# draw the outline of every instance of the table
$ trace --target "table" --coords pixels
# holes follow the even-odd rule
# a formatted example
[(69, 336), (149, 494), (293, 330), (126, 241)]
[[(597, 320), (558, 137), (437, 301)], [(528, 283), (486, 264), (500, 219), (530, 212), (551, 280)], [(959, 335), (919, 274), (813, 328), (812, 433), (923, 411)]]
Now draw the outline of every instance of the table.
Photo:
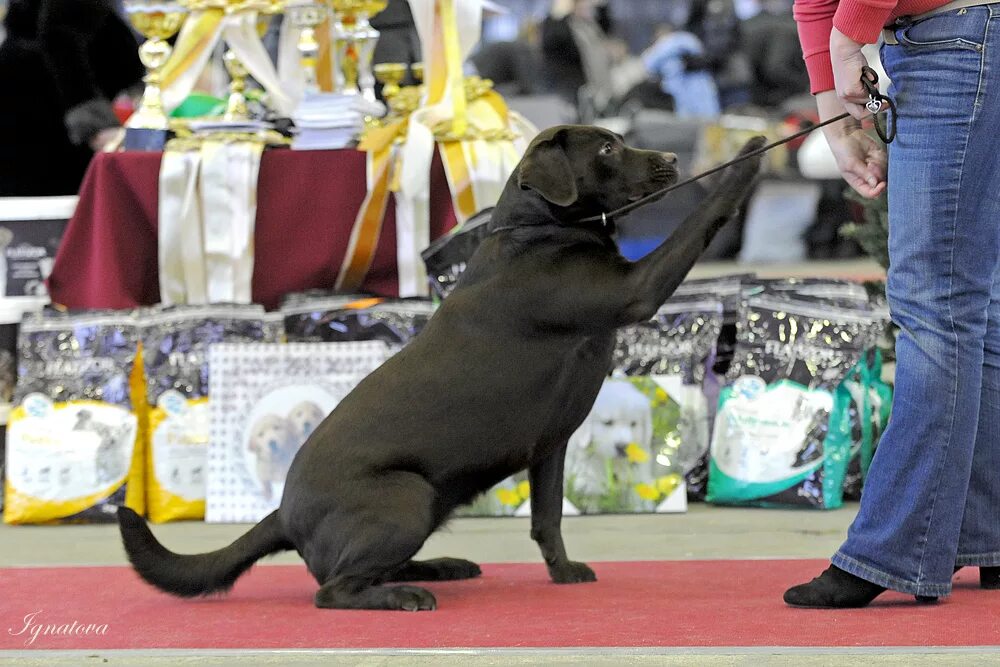
[[(276, 308), (285, 294), (312, 288), (332, 288), (345, 254), (354, 219), (366, 193), (365, 154), (356, 150), (302, 151), (275, 149), (263, 153), (259, 175), (252, 292), (254, 301), (270, 309)], [(84, 178), (75, 212), (68, 224), (47, 284), (53, 302), (71, 308), (123, 309), (159, 303), (157, 231), (159, 152), (126, 152), (96, 154)], [(361, 290), (380, 296), (397, 296), (395, 209), (391, 197), (373, 263)], [(457, 224), (442, 164), (436, 152), (430, 178), (430, 217), (432, 238), (439, 237)]]

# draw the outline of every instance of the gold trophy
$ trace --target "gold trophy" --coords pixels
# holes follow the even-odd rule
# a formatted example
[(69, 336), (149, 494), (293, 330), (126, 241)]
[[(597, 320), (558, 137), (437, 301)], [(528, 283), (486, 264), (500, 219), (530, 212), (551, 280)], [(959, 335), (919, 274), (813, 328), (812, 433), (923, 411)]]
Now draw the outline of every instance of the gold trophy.
[(387, 0), (328, 0), (334, 15), (332, 30), (335, 57), (334, 68), (336, 75), (335, 91), (344, 94), (360, 94), (369, 102), (376, 103), (375, 88), (376, 81), (372, 66), (372, 59), (379, 37), (379, 32), (371, 26), (370, 19), (385, 9), (387, 5)]
[[(223, 57), (223, 63), (230, 77), (229, 93), (226, 109), (224, 113), (224, 120), (237, 122), (249, 119), (246, 95), (246, 79), (249, 75), (247, 68), (239, 59), (234, 51), (228, 48)], [(263, 38), (269, 26), (273, 13), (280, 10), (280, 6), (270, 2), (258, 2), (246, 7), (241, 7), (240, 11), (257, 11), (256, 26), (258, 37)]]
[(316, 39), (315, 30), (326, 18), (328, 14), (327, 7), (312, 0), (290, 0), (285, 7), (285, 16), (301, 31), (297, 46), (300, 56), (300, 61), (305, 72), (305, 90), (306, 95), (319, 92), (319, 86), (317, 78), (317, 63), (319, 51), (319, 45)]
[(168, 122), (163, 106), (161, 86), (161, 72), (171, 53), (171, 47), (166, 41), (180, 29), (188, 10), (179, 2), (172, 0), (125, 0), (124, 6), (131, 23), (146, 39), (139, 50), (140, 59), (147, 71), (144, 81), (146, 85), (139, 107), (126, 123), (125, 147), (146, 150), (162, 148), (167, 138)]

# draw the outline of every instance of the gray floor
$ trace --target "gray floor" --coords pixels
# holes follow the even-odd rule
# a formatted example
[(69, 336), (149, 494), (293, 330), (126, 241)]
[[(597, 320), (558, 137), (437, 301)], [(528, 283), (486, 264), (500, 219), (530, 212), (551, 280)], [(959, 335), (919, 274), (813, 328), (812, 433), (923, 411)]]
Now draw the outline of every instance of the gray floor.
[[(971, 665), (1000, 664), (1000, 649), (925, 649), (762, 649), (597, 650), (421, 651), (273, 651), (269, 652), (115, 651), (0, 653), (0, 665), (52, 666), (121, 665), (357, 665), (367, 667), (398, 665), (459, 667), (543, 665), (551, 666), (674, 665), (900, 665)], [(724, 558), (826, 558), (840, 544), (855, 507), (829, 512), (724, 509), (694, 505), (683, 515), (594, 517), (567, 518), (564, 525), (567, 545), (574, 557), (583, 560), (703, 559)], [(0, 567), (69, 564), (105, 565), (126, 563), (114, 526), (0, 527)], [(446, 529), (431, 538), (421, 555), (425, 557), (452, 555), (488, 562), (538, 561), (538, 552), (529, 537), (526, 519), (465, 519), (453, 521)], [(181, 552), (197, 552), (226, 544), (247, 527), (181, 523), (153, 527), (155, 532), (169, 547)], [(297, 563), (297, 555), (270, 558), (269, 563)]]

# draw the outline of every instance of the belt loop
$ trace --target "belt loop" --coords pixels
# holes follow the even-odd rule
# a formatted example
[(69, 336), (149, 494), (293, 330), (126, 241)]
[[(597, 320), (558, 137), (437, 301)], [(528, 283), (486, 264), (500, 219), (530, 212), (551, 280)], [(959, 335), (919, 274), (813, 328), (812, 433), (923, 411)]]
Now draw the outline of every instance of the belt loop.
[(885, 44), (892, 45), (898, 45), (898, 41), (895, 36), (895, 27), (884, 27), (882, 33), (883, 39)]

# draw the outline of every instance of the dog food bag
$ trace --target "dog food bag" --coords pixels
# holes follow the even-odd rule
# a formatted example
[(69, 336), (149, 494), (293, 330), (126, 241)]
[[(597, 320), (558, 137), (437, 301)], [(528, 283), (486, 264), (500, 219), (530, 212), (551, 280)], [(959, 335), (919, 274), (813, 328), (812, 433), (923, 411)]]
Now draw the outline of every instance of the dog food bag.
[(18, 385), (8, 427), (4, 522), (17, 524), (59, 522), (114, 522), (117, 506), (124, 505), (143, 512), (143, 471), (138, 422), (130, 389), (135, 363), (139, 336), (133, 312), (100, 312), (64, 313), (48, 312), (26, 318), (21, 327), (18, 346)]
[(487, 236), (492, 217), (493, 207), (483, 210), (432, 243), (421, 253), (426, 269), (432, 293), (439, 299), (443, 299), (451, 292), (470, 259), (483, 239)]
[(754, 273), (736, 274), (713, 278), (687, 280), (678, 287), (671, 300), (699, 298), (708, 298), (719, 299), (723, 305), (723, 318), (712, 366), (717, 374), (724, 375), (732, 359), (736, 343), (736, 327), (746, 285), (757, 279)]
[(266, 315), (260, 306), (222, 304), (205, 306), (186, 306), (149, 310), (145, 317), (142, 336), (148, 407), (147, 505), (149, 518), (154, 522), (203, 518), (205, 514), (205, 499), (208, 468), (207, 458), (210, 430), (208, 398), (209, 377), (208, 354), (211, 345), (224, 342), (274, 343), (282, 340), (281, 316)]
[(739, 324), (737, 350), (719, 401), (710, 454), (708, 501), (723, 504), (771, 506), (797, 506), (831, 509), (842, 504), (843, 482), (851, 450), (850, 393), (842, 384), (884, 327), (883, 313), (869, 309), (840, 307), (815, 301), (781, 298), (765, 294), (748, 298)]
[(758, 294), (768, 294), (782, 298), (793, 298), (800, 301), (809, 301), (840, 306), (848, 308), (864, 307), (870, 303), (868, 292), (862, 284), (852, 281), (824, 278), (759, 279), (745, 280), (743, 294), (747, 297)]
[(684, 477), (689, 497), (694, 493), (694, 499), (702, 498), (707, 478), (707, 454), (709, 443), (709, 406), (704, 389), (704, 381), (712, 366), (723, 319), (724, 305), (720, 299), (701, 295), (676, 296), (661, 307), (654, 318), (647, 322), (619, 329), (614, 368), (631, 376), (644, 376), (655, 382), (663, 400), (654, 402), (654, 413), (663, 416), (667, 400), (678, 408), (673, 422), (661, 419), (665, 434), (653, 443), (654, 467), (665, 474), (679, 474)]
[(288, 342), (349, 342), (382, 341), (397, 351), (421, 331), (435, 311), (435, 305), (427, 299), (400, 299), (368, 298), (354, 299), (342, 296), (330, 296), (289, 300), (281, 307)]
[(852, 402), (851, 424), (852, 432), (852, 450), (844, 485), (844, 499), (852, 501), (860, 500), (865, 480), (879, 440), (887, 424), (891, 408), (892, 388), (881, 379), (882, 365), (881, 352), (874, 348), (866, 351), (865, 358), (854, 370), (851, 375), (843, 384), (850, 393)]

